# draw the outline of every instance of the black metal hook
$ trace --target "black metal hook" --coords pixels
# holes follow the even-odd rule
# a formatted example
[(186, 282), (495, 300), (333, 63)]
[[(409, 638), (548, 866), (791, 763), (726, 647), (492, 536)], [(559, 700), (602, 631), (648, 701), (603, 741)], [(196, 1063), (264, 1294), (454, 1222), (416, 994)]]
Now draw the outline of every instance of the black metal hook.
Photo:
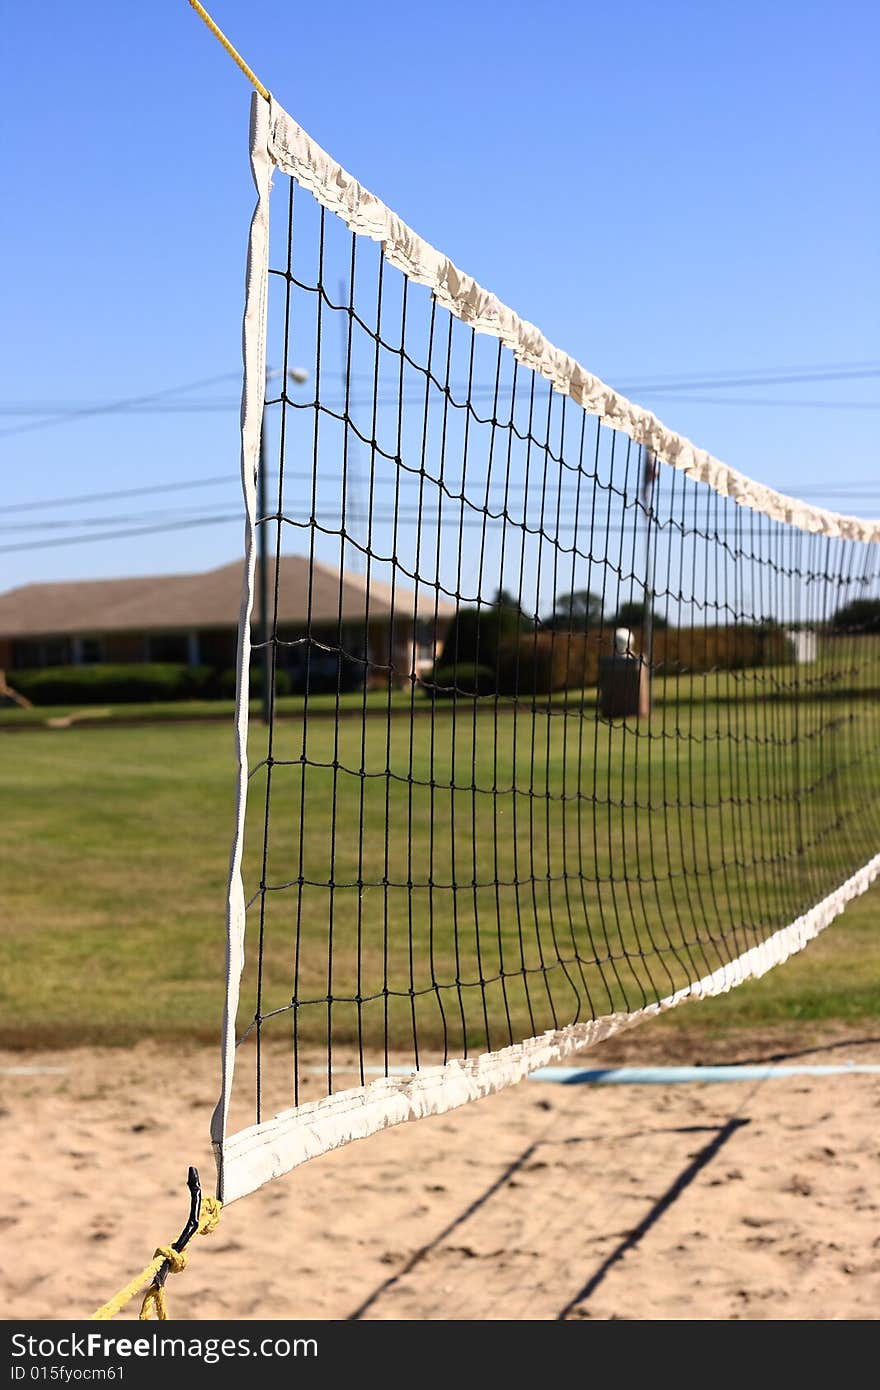
[[(198, 1171), (195, 1167), (190, 1166), (188, 1170), (187, 1183), (190, 1194), (190, 1210), (188, 1219), (178, 1239), (172, 1243), (172, 1248), (178, 1252), (183, 1250), (197, 1231), (199, 1226), (201, 1210), (202, 1193)], [(159, 1289), (163, 1287), (171, 1268), (170, 1262), (166, 1260), (156, 1274), (151, 1285)]]

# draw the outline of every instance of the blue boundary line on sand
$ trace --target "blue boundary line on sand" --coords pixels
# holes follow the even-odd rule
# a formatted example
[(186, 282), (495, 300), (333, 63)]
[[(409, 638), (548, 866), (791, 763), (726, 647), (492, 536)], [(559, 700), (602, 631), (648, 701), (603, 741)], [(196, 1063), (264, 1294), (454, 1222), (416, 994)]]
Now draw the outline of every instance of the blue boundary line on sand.
[(532, 1073), (528, 1080), (572, 1084), (611, 1085), (616, 1084), (676, 1084), (757, 1081), (809, 1076), (822, 1077), (855, 1074), (880, 1074), (880, 1065), (862, 1064), (814, 1065), (787, 1066), (768, 1064), (760, 1065), (673, 1066), (603, 1068), (547, 1067)]
[[(784, 1079), (795, 1077), (825, 1077), (858, 1074), (880, 1075), (880, 1064), (782, 1065), (770, 1063), (762, 1065), (743, 1064), (692, 1066), (614, 1067), (599, 1068), (545, 1067), (530, 1074), (526, 1079), (560, 1084), (619, 1085), (714, 1083)], [(386, 1068), (379, 1066), (368, 1066), (363, 1069), (365, 1076), (417, 1076), (413, 1066), (393, 1065)], [(335, 1066), (333, 1071), (343, 1074), (360, 1070), (356, 1062), (349, 1066)], [(326, 1069), (316, 1066), (306, 1069), (312, 1072), (325, 1074)]]

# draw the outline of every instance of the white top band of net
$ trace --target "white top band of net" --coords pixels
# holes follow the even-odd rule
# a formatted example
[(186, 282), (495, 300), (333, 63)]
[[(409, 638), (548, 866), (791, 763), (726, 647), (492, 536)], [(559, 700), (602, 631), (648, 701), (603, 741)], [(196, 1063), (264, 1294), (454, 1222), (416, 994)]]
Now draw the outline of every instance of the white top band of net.
[(784, 495), (738, 472), (664, 425), (654, 414), (628, 400), (546, 339), (539, 329), (521, 317), (430, 245), (325, 152), (273, 99), (269, 109), (268, 153), (273, 164), (311, 192), (320, 204), (343, 220), (350, 230), (381, 243), (386, 260), (413, 281), (429, 287), (439, 304), (476, 331), (494, 336), (512, 351), (519, 363), (548, 380), (554, 388), (649, 450), (662, 461), (742, 505), (807, 532), (865, 542), (880, 541), (880, 522), (842, 515)]

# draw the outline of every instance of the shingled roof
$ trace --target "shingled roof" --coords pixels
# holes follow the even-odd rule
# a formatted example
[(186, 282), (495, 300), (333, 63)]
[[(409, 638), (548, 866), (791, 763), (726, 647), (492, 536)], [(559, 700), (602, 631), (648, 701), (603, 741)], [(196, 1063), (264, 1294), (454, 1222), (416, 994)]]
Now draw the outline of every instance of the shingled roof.
[[(237, 625), (242, 583), (242, 563), (236, 562), (205, 573), (35, 584), (0, 593), (0, 638), (86, 634), (232, 628)], [(278, 622), (304, 625), (309, 615), (309, 580), (311, 575), (311, 619), (314, 624), (338, 622), (340, 610), (340, 571), (328, 565), (296, 555), (281, 558)], [(413, 590), (371, 578), (368, 595), (366, 577), (343, 571), (341, 578), (342, 620), (348, 622), (390, 618), (393, 606), (398, 618), (449, 616), (454, 610), (450, 602), (437, 600), (434, 590), (421, 586), (417, 599)], [(275, 566), (271, 560), (268, 571), (269, 593), (274, 593)]]

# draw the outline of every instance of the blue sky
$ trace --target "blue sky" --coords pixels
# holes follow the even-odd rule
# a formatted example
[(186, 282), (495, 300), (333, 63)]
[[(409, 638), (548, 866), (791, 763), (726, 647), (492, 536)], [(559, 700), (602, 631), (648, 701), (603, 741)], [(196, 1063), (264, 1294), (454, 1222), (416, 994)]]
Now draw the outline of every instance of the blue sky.
[[(214, 0), (211, 11), (268, 87), (317, 140), (436, 246), (597, 374), (641, 400), (673, 427), (751, 476), (845, 512), (880, 513), (875, 439), (880, 395), (876, 61), (880, 15), (868, 2), (707, 5), (475, 3), (302, 6), (274, 0)], [(253, 197), (247, 157), (249, 86), (184, 0), (137, 7), (95, 1), (81, 8), (50, 1), (5, 15), (6, 214), (2, 224), (7, 332), (2, 339), (0, 590), (37, 580), (199, 569), (236, 558), (241, 548), (239, 522), (46, 548), (45, 540), (88, 533), (95, 516), (139, 519), (147, 509), (239, 505), (237, 410), (91, 416), (47, 424), (52, 410), (131, 397), (229, 374), (189, 399), (231, 400), (236, 396), (246, 238)], [(640, 389), (659, 379), (799, 373), (815, 366), (863, 372), (843, 379), (720, 388), (705, 402)], [(62, 507), (57, 498), (223, 476), (230, 482), (177, 493)]]

